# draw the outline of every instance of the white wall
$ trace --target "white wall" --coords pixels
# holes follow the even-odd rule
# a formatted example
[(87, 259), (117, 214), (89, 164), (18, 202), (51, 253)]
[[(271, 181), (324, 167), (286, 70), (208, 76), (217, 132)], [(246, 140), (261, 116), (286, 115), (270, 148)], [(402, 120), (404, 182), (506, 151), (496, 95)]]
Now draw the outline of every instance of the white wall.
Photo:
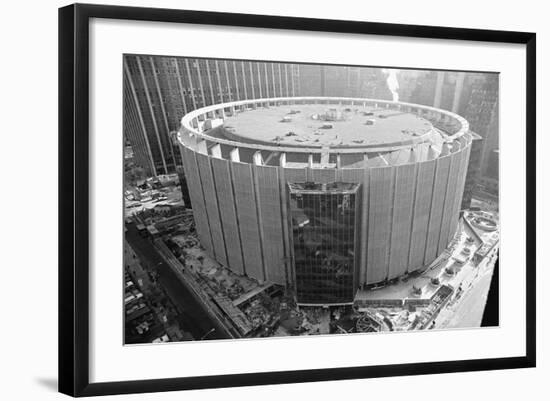
[[(1, 24), (2, 50), (0, 97), (2, 104), (2, 144), (0, 148), (4, 184), (0, 206), (5, 211), (2, 217), (1, 274), (2, 328), (0, 334), (2, 381), (0, 392), (7, 399), (57, 399), (63, 397), (54, 392), (57, 370), (57, 332), (56, 328), (57, 292), (57, 187), (57, 7), (67, 4), (60, 1), (8, 2), (4, 5)], [(445, 393), (448, 400), (480, 399), (523, 399), (530, 396), (542, 400), (548, 393), (546, 382), (549, 373), (547, 333), (543, 316), (549, 314), (543, 309), (550, 308), (549, 298), (542, 285), (550, 280), (544, 259), (550, 257), (544, 243), (550, 221), (541, 206), (550, 201), (550, 191), (541, 178), (550, 173), (550, 162), (542, 159), (542, 149), (549, 147), (550, 140), (542, 134), (549, 132), (550, 126), (542, 117), (550, 102), (550, 81), (544, 73), (549, 70), (550, 27), (543, 1), (528, 0), (513, 2), (466, 0), (445, 3), (435, 0), (396, 0), (392, 2), (312, 1), (307, 4), (291, 0), (265, 2), (214, 0), (157, 0), (110, 1), (121, 5), (166, 7), (342, 19), (358, 19), (371, 21), (497, 29), (535, 31), (538, 35), (538, 129), (539, 135), (538, 178), (538, 240), (538, 335), (539, 365), (537, 369), (362, 380), (248, 388), (198, 391), (184, 394), (169, 393), (146, 397), (152, 400), (181, 399), (182, 396), (198, 400), (224, 399), (229, 400), (255, 399), (270, 400), (309, 398), (320, 400), (372, 397), (383, 399), (431, 399)], [(125, 399), (142, 399), (140, 394)]]

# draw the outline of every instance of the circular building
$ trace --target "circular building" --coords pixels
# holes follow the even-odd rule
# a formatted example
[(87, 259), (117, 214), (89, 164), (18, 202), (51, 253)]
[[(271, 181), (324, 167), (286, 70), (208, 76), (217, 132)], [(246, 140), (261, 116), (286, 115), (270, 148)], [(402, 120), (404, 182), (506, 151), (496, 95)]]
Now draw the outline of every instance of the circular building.
[(297, 302), (303, 305), (339, 305), (352, 303), (357, 289), (381, 284), (429, 265), (446, 249), (456, 232), (471, 144), (468, 123), (461, 117), (450, 112), (420, 105), (368, 99), (312, 97), (249, 100), (219, 104), (195, 110), (183, 117), (178, 136), (198, 234), (202, 245), (214, 259), (239, 274), (244, 274), (260, 281), (290, 286), (295, 290)]

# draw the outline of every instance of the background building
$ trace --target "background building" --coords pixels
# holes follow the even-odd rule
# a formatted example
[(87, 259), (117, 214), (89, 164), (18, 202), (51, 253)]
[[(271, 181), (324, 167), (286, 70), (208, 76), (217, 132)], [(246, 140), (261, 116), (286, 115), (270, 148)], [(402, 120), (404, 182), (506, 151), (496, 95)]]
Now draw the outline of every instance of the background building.
[(124, 134), (133, 147), (135, 163), (145, 169), (149, 175), (173, 173), (178, 165), (179, 151), (170, 139), (170, 132), (178, 129), (182, 116), (193, 110), (213, 104), (239, 100), (274, 97), (296, 96), (299, 77), (298, 66), (293, 64), (224, 60), (220, 60), (136, 55), (125, 55), (124, 60)]
[(480, 171), (483, 148), (483, 138), (475, 133), (470, 131), (470, 134), (472, 138), (472, 142), (470, 156), (468, 167), (462, 202), (462, 209), (469, 209), (471, 206), (472, 199), (480, 178)]
[(477, 146), (481, 147), (481, 157), (472, 158), (472, 162), (480, 164), (473, 169), (479, 171), (479, 175), (475, 178), (487, 177), (491, 153), (499, 147), (498, 107), (499, 77), (497, 73), (471, 73), (451, 71), (433, 71), (399, 70), (398, 75), (400, 100), (448, 110), (463, 116), (470, 123), (470, 130), (476, 133), (481, 139)]
[(362, 67), (338, 66), (311, 64), (300, 64), (295, 67), (298, 72), (297, 89), (297, 96), (335, 96), (361, 98), (369, 98), (385, 100), (391, 100), (392, 96), (386, 82), (387, 76), (380, 68)]

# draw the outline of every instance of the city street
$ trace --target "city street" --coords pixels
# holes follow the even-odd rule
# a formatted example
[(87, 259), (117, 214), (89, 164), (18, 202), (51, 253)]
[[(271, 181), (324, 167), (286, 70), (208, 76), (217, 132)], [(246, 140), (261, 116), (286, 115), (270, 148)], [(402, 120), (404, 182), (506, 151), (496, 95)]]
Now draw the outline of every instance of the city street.
[(181, 328), (191, 333), (194, 339), (225, 339), (230, 338), (225, 329), (209, 316), (203, 306), (180, 280), (170, 267), (165, 262), (148, 239), (141, 237), (133, 223), (127, 225), (126, 238), (146, 268), (150, 269), (155, 268), (158, 273), (158, 283), (162, 286), (173, 303), (177, 307), (179, 315), (178, 318)]

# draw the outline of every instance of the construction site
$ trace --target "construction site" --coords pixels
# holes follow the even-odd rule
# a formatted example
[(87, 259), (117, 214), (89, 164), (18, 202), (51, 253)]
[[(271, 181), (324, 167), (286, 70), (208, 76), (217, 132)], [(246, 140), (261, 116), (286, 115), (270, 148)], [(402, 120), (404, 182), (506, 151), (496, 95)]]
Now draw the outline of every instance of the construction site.
[[(176, 205), (161, 205), (132, 213), (126, 219), (126, 226), (139, 234), (140, 240), (149, 243), (160, 258), (157, 265), (164, 264), (183, 285), (216, 326), (192, 336), (191, 330), (171, 338), (159, 336), (157, 341), (172, 341), (283, 336), (316, 335), (402, 331), (464, 327), (479, 327), (484, 309), (484, 299), (480, 294), (486, 297), (498, 251), (498, 211), (464, 211), (460, 220), (459, 228), (449, 247), (431, 264), (424, 270), (415, 271), (380, 286), (358, 289), (352, 305), (328, 306), (304, 306), (296, 303), (296, 295), (291, 288), (268, 282), (261, 283), (249, 277), (235, 273), (210, 257), (201, 245), (197, 235), (192, 211), (182, 203)], [(480, 307), (473, 311), (469, 301), (467, 313), (462, 312), (462, 303), (474, 295)], [(159, 266), (146, 269), (154, 278), (158, 273)], [(490, 210), (481, 200), (480, 205)], [(174, 308), (176, 314), (183, 309)]]

